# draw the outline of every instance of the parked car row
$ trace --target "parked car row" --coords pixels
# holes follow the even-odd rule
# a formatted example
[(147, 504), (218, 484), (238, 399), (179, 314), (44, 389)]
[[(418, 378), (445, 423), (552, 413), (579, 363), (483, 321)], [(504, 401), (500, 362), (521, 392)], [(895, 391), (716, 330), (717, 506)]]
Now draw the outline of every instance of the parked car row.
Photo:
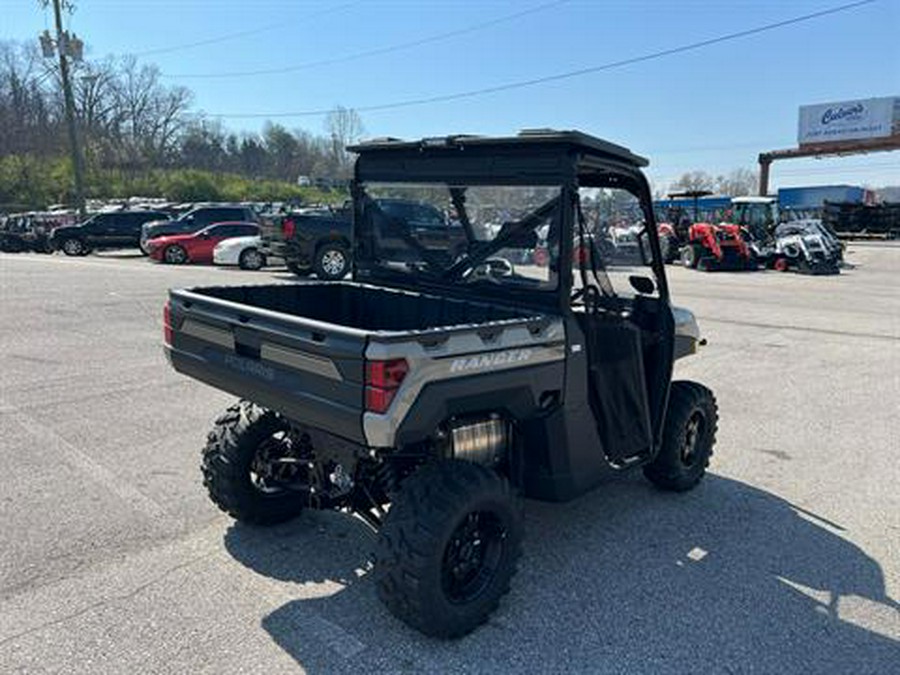
[(257, 270), (272, 262), (282, 262), (270, 252), (266, 254), (262, 251), (260, 224), (268, 220), (251, 204), (202, 204), (198, 205), (179, 205), (178, 209), (141, 206), (105, 206), (79, 223), (75, 211), (53, 211), (10, 214), (0, 217), (0, 251), (53, 253), (58, 250), (69, 256), (84, 256), (96, 251), (138, 248), (152, 260), (170, 264), (199, 263), (235, 266), (249, 270)]

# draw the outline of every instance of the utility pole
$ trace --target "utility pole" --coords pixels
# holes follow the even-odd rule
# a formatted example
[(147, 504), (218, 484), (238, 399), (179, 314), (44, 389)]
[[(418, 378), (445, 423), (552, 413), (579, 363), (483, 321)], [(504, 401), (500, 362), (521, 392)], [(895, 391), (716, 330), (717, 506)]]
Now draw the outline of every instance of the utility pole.
[[(75, 205), (81, 218), (86, 217), (83, 176), (84, 172), (83, 162), (76, 125), (74, 99), (69, 76), (68, 57), (74, 55), (80, 59), (80, 43), (74, 35), (71, 37), (63, 30), (60, 0), (52, 0), (55, 16), (56, 38), (56, 50), (58, 54), (65, 105), (66, 116), (72, 159), (75, 183)], [(45, 46), (44, 51), (45, 57), (48, 52)], [(41, 44), (44, 46), (44, 37)]]

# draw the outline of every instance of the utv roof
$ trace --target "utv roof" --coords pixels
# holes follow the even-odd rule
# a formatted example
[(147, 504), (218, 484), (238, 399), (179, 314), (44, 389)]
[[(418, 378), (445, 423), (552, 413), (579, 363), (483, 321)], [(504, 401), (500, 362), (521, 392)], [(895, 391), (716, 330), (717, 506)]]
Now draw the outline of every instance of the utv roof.
[(520, 131), (516, 136), (500, 137), (492, 137), (462, 134), (408, 141), (390, 137), (373, 139), (348, 147), (349, 151), (364, 155), (394, 151), (406, 153), (413, 151), (425, 153), (431, 151), (438, 152), (450, 149), (464, 150), (469, 147), (489, 152), (493, 150), (501, 151), (514, 148), (525, 149), (531, 146), (536, 149), (554, 145), (585, 154), (613, 159), (637, 167), (645, 167), (650, 163), (647, 159), (633, 153), (627, 148), (575, 130), (562, 131), (550, 129), (528, 129)]

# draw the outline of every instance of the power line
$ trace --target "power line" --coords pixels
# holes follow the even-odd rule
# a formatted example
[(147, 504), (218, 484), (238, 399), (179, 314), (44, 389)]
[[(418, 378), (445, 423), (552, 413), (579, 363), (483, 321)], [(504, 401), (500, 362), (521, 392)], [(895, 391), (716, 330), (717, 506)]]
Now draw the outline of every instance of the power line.
[(482, 30), (503, 23), (507, 22), (569, 2), (571, 0), (556, 0), (538, 6), (452, 31), (437, 34), (407, 42), (360, 52), (338, 57), (309, 62), (285, 67), (248, 71), (241, 71), (212, 73), (164, 74), (169, 78), (232, 78), (281, 74), (319, 67), (343, 63), (404, 50)]
[[(286, 25), (284, 21), (279, 21), (256, 28), (227, 34), (195, 42), (147, 50), (133, 53), (134, 56), (141, 57), (161, 54), (215, 44), (238, 38), (254, 35), (278, 28), (282, 28)], [(304, 16), (305, 20), (344, 10), (362, 3), (362, 0), (357, 0), (354, 2), (350, 2), (337, 6), (310, 13)]]
[[(621, 60), (558, 74), (445, 95), (440, 95), (390, 103), (353, 107), (358, 112), (372, 112), (444, 102), (475, 97), (573, 78), (679, 54), (801, 23), (825, 16), (843, 12), (876, 2), (876, 0), (862, 0), (855, 2), (777, 22), (700, 41)], [(324, 116), (331, 112), (330, 108), (294, 112), (262, 113), (208, 113), (210, 117), (225, 118), (268, 118)]]

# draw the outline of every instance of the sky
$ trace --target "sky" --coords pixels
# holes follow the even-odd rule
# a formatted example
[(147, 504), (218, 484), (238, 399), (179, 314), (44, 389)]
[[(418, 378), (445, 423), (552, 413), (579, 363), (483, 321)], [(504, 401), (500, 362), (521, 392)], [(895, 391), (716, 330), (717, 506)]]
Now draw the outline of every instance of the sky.
[[(414, 138), (462, 133), (508, 135), (524, 128), (578, 129), (620, 144), (650, 159), (648, 174), (656, 187), (668, 184), (685, 171), (702, 170), (715, 175), (742, 167), (755, 169), (758, 152), (796, 146), (799, 105), (900, 94), (900, 0), (879, 0), (844, 11), (699, 48), (599, 70), (604, 65), (625, 61), (838, 7), (853, 0), (446, 0), (282, 1), (257, 0), (76, 0), (75, 12), (65, 21), (85, 42), (87, 58), (135, 54), (141, 62), (157, 64), (169, 84), (186, 86), (194, 92), (194, 109), (220, 117), (228, 129), (257, 132), (268, 118), (290, 128), (324, 134), (324, 116), (291, 114), (327, 110), (339, 105), (360, 110), (367, 136)], [(900, 151), (834, 158), (791, 160), (773, 164), (772, 187), (845, 183), (871, 186), (900, 185)], [(36, 0), (0, 0), (0, 40), (30, 40), (52, 25), (52, 14)], [(470, 97), (368, 111), (366, 107), (452, 95), (593, 68), (594, 72)]]

